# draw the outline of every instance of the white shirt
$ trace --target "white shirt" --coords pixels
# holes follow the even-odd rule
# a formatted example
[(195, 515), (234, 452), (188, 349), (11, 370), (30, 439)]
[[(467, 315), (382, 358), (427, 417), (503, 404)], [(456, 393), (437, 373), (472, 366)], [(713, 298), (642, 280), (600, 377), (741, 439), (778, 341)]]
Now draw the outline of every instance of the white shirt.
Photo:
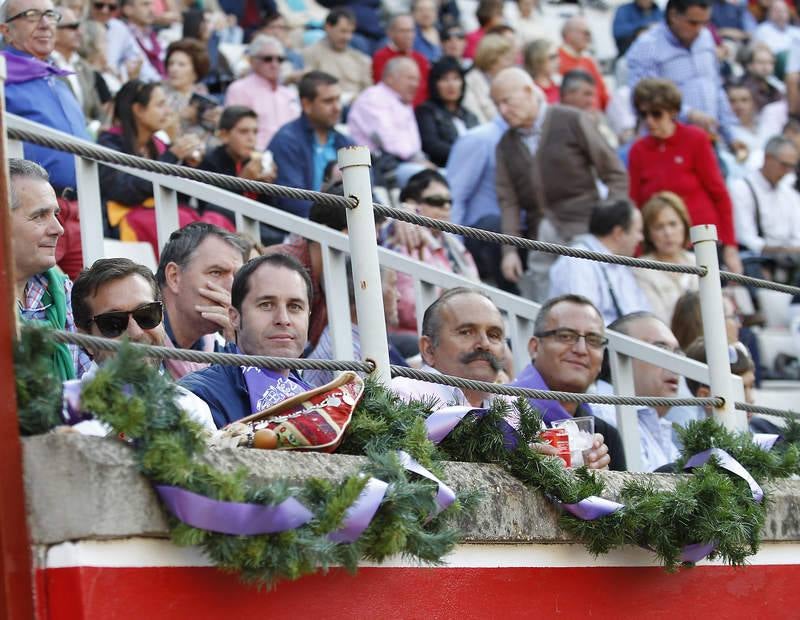
[[(549, 298), (567, 294), (578, 294), (589, 298), (601, 312), (607, 325), (625, 314), (640, 311), (650, 311), (651, 307), (635, 278), (630, 267), (562, 256), (557, 259), (550, 270), (550, 285)], [(582, 235), (577, 237), (574, 246), (606, 254), (612, 254), (594, 235)]]
[(753, 41), (766, 44), (775, 55), (790, 49), (794, 40), (800, 35), (800, 29), (794, 26), (788, 25), (784, 28), (780, 30), (773, 22), (765, 21), (758, 25), (753, 34)]
[(666, 464), (675, 462), (679, 456), (679, 451), (673, 440), (672, 431), (672, 422), (662, 417), (652, 408), (644, 408), (637, 411), (641, 445), (642, 470), (651, 472)]
[[(760, 171), (753, 171), (745, 177), (752, 187), (752, 193), (744, 179), (735, 179), (730, 184), (729, 191), (734, 209), (734, 219), (737, 239), (743, 246), (756, 253), (761, 253), (765, 246), (800, 247), (800, 195), (792, 186), (794, 175), (787, 175), (774, 187), (766, 180)], [(756, 208), (759, 209), (763, 237), (759, 235), (756, 220)], [(753, 197), (754, 191), (757, 203)]]

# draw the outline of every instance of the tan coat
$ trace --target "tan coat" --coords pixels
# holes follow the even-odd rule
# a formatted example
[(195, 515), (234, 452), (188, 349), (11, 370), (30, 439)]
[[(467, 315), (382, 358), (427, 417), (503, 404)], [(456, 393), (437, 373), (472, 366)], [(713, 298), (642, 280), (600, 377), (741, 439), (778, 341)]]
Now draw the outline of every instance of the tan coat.
[(330, 45), (326, 37), (304, 51), (303, 55), (306, 71), (319, 70), (332, 75), (338, 79), (342, 92), (349, 95), (353, 98), (365, 89), (372, 85), (371, 70), (372, 60), (365, 54), (353, 48), (349, 48), (342, 52), (334, 50)]
[[(558, 105), (550, 105), (546, 108), (536, 155), (532, 156), (519, 131), (511, 128), (503, 136), (497, 146), (497, 163), (496, 180), (498, 201), (501, 211), (503, 233), (535, 239), (541, 217), (546, 217), (565, 240), (587, 232), (591, 210), (600, 200), (595, 179), (601, 180), (609, 189), (609, 198), (628, 198), (627, 174), (621, 160), (599, 133), (590, 116), (576, 109)], [(527, 211), (527, 226), (523, 229), (521, 214)], [(515, 249), (509, 246), (503, 246), (504, 254)]]

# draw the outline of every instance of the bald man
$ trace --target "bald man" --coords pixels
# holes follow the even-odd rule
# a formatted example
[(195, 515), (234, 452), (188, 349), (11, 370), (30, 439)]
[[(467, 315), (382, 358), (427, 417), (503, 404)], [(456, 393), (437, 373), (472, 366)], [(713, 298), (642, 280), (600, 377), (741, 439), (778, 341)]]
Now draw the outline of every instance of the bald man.
[(598, 66), (589, 49), (592, 41), (592, 32), (586, 19), (582, 16), (577, 15), (568, 19), (564, 24), (562, 31), (563, 45), (558, 49), (559, 59), (559, 71), (562, 76), (573, 70), (578, 69), (585, 71), (594, 78), (596, 88), (593, 103), (594, 109), (605, 110), (610, 98), (601, 73)]
[[(569, 244), (576, 235), (586, 234), (592, 208), (602, 199), (596, 178), (603, 183), (610, 199), (625, 199), (628, 192), (627, 173), (618, 157), (599, 132), (590, 115), (575, 108), (547, 104), (542, 93), (523, 69), (513, 67), (501, 71), (492, 83), (492, 97), (501, 115), (510, 127), (497, 145), (497, 193), (504, 233), (554, 243)], [(518, 283), (522, 293), (535, 301), (543, 301), (548, 294), (549, 282), (547, 273), (556, 256), (537, 252), (529, 252), (527, 270), (523, 278), (523, 266), (516, 249), (505, 245), (501, 267), (504, 277)]]
[(406, 57), (397, 57), (390, 60), (384, 68), (381, 81), (375, 85), (365, 90), (355, 100), (348, 115), (348, 127), (352, 138), (356, 144), (366, 146), (373, 152), (381, 152), (393, 155), (401, 162), (424, 162), (425, 158), (421, 151), (421, 140), (412, 104), (420, 81), (420, 71), (415, 61)]

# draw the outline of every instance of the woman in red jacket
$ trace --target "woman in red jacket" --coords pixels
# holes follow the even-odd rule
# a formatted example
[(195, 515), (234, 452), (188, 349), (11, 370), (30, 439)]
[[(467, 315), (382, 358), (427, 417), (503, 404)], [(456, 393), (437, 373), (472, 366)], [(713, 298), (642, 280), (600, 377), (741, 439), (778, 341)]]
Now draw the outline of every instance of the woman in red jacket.
[(644, 79), (634, 88), (633, 101), (640, 121), (647, 129), (648, 135), (637, 140), (631, 148), (629, 156), (630, 197), (640, 207), (653, 195), (662, 191), (672, 191), (684, 200), (693, 224), (716, 224), (718, 237), (723, 246), (723, 260), (728, 269), (738, 273), (742, 271), (734, 230), (732, 204), (717, 161), (709, 134), (697, 127), (678, 122), (677, 117), (681, 107), (681, 93), (671, 81), (660, 79)]

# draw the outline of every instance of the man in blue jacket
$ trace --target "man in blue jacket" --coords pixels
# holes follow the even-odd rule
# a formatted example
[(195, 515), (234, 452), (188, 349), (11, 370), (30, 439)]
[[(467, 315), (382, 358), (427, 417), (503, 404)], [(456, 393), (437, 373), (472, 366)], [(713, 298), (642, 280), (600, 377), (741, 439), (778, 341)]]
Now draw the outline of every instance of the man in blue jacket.
[[(54, 48), (56, 27), (61, 18), (51, 0), (7, 0), (0, 10), (0, 32), (6, 44), (2, 53), (6, 60), (8, 76), (5, 87), (5, 99), (7, 111), (83, 139), (88, 139), (85, 117), (78, 102), (65, 80), (60, 78), (70, 73), (54, 67), (49, 58)], [(65, 188), (76, 188), (75, 166), (73, 155), (30, 144), (24, 144), (24, 159), (37, 162), (46, 169), (57, 196), (61, 196)]]
[[(334, 129), (341, 117), (340, 90), (337, 78), (321, 71), (311, 71), (300, 80), (298, 91), (303, 112), (297, 119), (286, 124), (278, 130), (267, 148), (272, 152), (278, 171), (276, 183), (297, 188), (319, 191), (323, 182), (324, 173), (329, 164), (336, 161), (338, 149), (354, 145), (350, 139)], [(277, 205), (288, 211), (307, 218), (311, 202), (281, 198)]]
[[(244, 265), (237, 273), (232, 286), (229, 315), (236, 334), (236, 344), (227, 346), (225, 352), (293, 358), (299, 358), (306, 346), (312, 296), (311, 280), (302, 265), (293, 257), (282, 254), (271, 254), (253, 259)], [(180, 385), (197, 395), (209, 405), (215, 424), (219, 428), (310, 389), (309, 385), (290, 371), (240, 366), (212, 365), (205, 369), (186, 376), (180, 381)]]

